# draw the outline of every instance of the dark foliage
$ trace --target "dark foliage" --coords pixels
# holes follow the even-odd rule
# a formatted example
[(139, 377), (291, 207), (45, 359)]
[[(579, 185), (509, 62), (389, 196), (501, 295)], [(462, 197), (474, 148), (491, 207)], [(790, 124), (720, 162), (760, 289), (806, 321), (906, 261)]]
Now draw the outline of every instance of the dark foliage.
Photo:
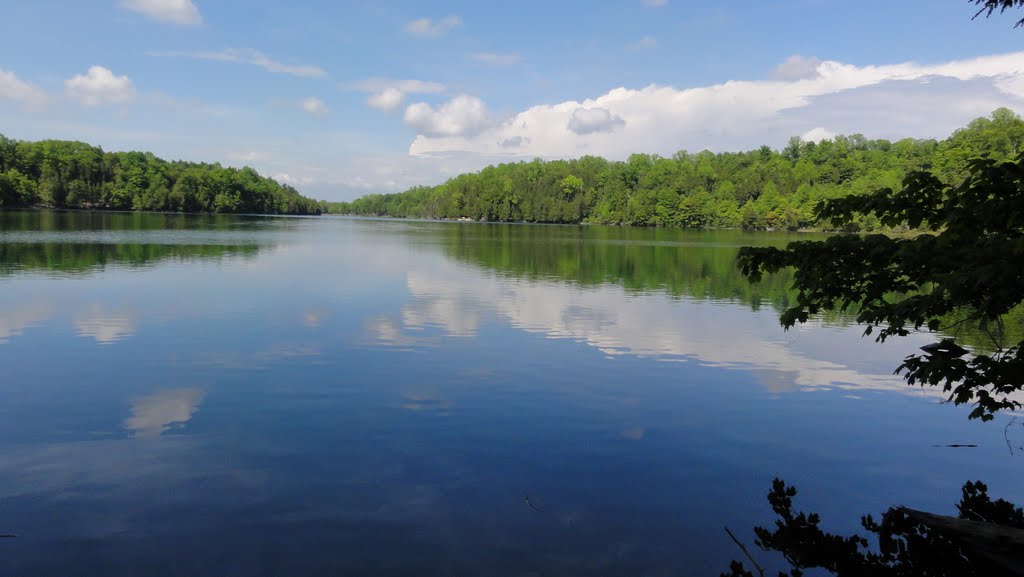
[[(874, 214), (883, 225), (906, 225), (926, 232), (911, 238), (894, 238), (882, 235), (833, 237), (823, 241), (794, 242), (786, 248), (744, 248), (738, 258), (744, 275), (756, 282), (763, 274), (794, 266), (794, 286), (798, 291), (796, 303), (781, 314), (781, 323), (788, 328), (822, 311), (844, 310), (856, 304), (858, 322), (867, 324), (866, 335), (878, 329), (878, 341), (919, 329), (942, 330), (955, 335), (956, 324), (976, 323), (991, 336), (994, 353), (969, 356), (950, 339), (906, 359), (896, 372), (905, 371), (907, 382), (942, 386), (956, 404), (973, 403), (972, 418), (990, 419), (995, 411), (1021, 406), (1008, 395), (1024, 387), (1024, 343), (1002, 343), (1004, 315), (1024, 300), (1024, 154), (1014, 161), (1001, 163), (984, 157), (967, 162), (969, 177), (957, 186), (946, 185), (929, 172), (911, 172), (900, 191), (883, 189), (874, 193), (826, 201), (817, 208), (817, 215), (840, 227), (859, 214)], [(944, 319), (961, 317), (953, 326), (943, 326)]]
[[(972, 3), (981, 7), (975, 15), (975, 18), (982, 15), (988, 17), (998, 10), (1001, 13), (1013, 8), (1024, 7), (1024, 0), (968, 0)], [(1014, 27), (1019, 27), (1024, 26), (1024, 19), (1020, 19)]]
[[(821, 569), (840, 577), (998, 576), (1007, 574), (1007, 566), (1012, 567), (1014, 553), (1009, 560), (999, 549), (998, 538), (989, 544), (943, 528), (931, 519), (939, 517), (913, 511), (903, 507), (891, 507), (877, 521), (869, 515), (862, 518), (861, 526), (872, 535), (876, 545), (862, 535), (842, 536), (823, 531), (819, 514), (793, 511), (793, 498), (798, 494), (795, 488), (776, 478), (767, 499), (777, 518), (773, 528), (755, 527), (756, 545), (766, 551), (778, 551), (789, 565), (788, 572), (778, 572), (779, 577), (803, 575), (806, 569)], [(962, 499), (957, 506), (958, 516), (967, 526), (995, 532), (1024, 529), (1024, 510), (1002, 499), (992, 501), (983, 482), (967, 482), (962, 489)], [(734, 561), (725, 577), (754, 577), (741, 562)], [(956, 523), (948, 518), (938, 518), (944, 527)], [(1016, 559), (1024, 560), (1018, 551)]]

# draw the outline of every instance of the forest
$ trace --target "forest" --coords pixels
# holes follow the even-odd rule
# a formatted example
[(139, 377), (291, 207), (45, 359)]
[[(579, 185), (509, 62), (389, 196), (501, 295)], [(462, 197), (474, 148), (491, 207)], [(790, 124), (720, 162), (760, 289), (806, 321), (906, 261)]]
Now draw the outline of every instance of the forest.
[(14, 140), (0, 134), (0, 208), (22, 207), (181, 212), (194, 213), (295, 214), (321, 214), (320, 205), (314, 200), (305, 197), (292, 187), (261, 176), (250, 167), (239, 169), (213, 164), (163, 160), (148, 152), (105, 152), (101, 148), (80, 142), (53, 140), (33, 142)]
[[(370, 194), (348, 203), (320, 203), (325, 213), (435, 219), (466, 219), (501, 222), (580, 223), (699, 228), (739, 228), (757, 230), (796, 230), (820, 228), (812, 209), (821, 201), (888, 188), (898, 189), (908, 172), (927, 169), (944, 182), (954, 183), (965, 179), (967, 160), (984, 155), (1000, 161), (1016, 157), (1024, 144), (1024, 120), (1004, 107), (961, 128), (944, 140), (870, 140), (861, 135), (838, 136), (815, 143), (792, 137), (781, 152), (766, 146), (749, 152), (724, 153), (680, 151), (670, 158), (636, 153), (623, 162), (588, 156), (573, 160), (517, 162), (488, 167), (479, 172), (459, 175), (436, 187), (419, 186), (398, 194)], [(862, 215), (845, 226), (851, 232), (882, 229), (875, 216)]]

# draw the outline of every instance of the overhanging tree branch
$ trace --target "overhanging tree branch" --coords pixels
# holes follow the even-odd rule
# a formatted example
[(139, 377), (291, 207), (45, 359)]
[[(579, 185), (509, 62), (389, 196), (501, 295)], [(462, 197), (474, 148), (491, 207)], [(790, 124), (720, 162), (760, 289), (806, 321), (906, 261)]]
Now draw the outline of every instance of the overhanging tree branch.
[[(1024, 0), (969, 0), (969, 2), (982, 7), (976, 13), (972, 19), (976, 19), (979, 16), (983, 15), (988, 18), (997, 10), (1002, 13), (1009, 9), (1024, 6)], [(1015, 27), (1019, 27), (1024, 26), (1024, 18), (1015, 23)]]
[(967, 358), (947, 347), (908, 357), (896, 372), (903, 372), (909, 384), (941, 386), (955, 404), (974, 403), (971, 417), (989, 420), (995, 411), (1022, 406), (1009, 395), (1024, 388), (1024, 341), (1004, 349), (1001, 318), (1024, 301), (1024, 154), (1010, 162), (999, 162), (981, 157), (968, 162), (969, 176), (959, 185), (946, 185), (928, 171), (911, 172), (898, 192), (890, 189), (825, 201), (816, 208), (817, 216), (839, 228), (857, 215), (872, 214), (888, 226), (906, 225), (924, 232), (911, 238), (894, 238), (882, 235), (835, 236), (823, 241), (793, 242), (786, 249), (746, 247), (739, 252), (739, 264), (744, 275), (753, 281), (784, 268), (795, 267), (794, 288), (798, 290), (796, 304), (781, 313), (781, 323), (788, 328), (821, 312), (857, 307), (857, 321), (866, 325), (865, 335), (877, 331), (878, 342), (916, 330), (938, 331), (946, 318), (965, 313), (986, 333), (993, 322), (999, 328), (1000, 338), (989, 332), (996, 351)]

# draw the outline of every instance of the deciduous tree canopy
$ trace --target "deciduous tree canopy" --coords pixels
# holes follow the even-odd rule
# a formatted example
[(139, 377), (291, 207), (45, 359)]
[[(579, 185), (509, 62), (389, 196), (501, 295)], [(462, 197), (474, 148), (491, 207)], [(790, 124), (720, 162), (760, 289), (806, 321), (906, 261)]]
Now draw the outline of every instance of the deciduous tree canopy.
[[(703, 228), (800, 229), (816, 225), (813, 207), (822, 200), (866, 193), (881, 188), (896, 188), (909, 172), (927, 169), (943, 183), (956, 184), (966, 177), (966, 160), (985, 154), (999, 160), (1011, 158), (1024, 147), (1024, 122), (1011, 111), (1000, 108), (988, 118), (979, 118), (944, 141), (903, 139), (899, 141), (871, 140), (856, 134), (811, 143), (794, 137), (781, 152), (765, 147), (742, 153), (680, 152), (669, 158), (643, 154), (632, 155), (625, 163), (590, 157), (573, 160), (519, 162), (489, 167), (478, 173), (460, 175), (436, 187), (418, 187), (400, 194), (370, 195), (349, 203), (326, 203), (323, 207), (331, 212), (381, 216), (565, 223), (594, 223)], [(843, 225), (847, 230), (876, 230), (881, 224), (874, 215), (858, 215)]]
[(251, 168), (236, 169), (209, 164), (162, 160), (150, 153), (134, 152), (105, 152), (100, 148), (80, 142), (51, 140), (35, 142), (13, 140), (0, 135), (0, 207), (37, 206), (72, 208), (152, 211), (276, 214), (319, 214), (321, 208), (317, 202), (301, 195), (292, 187), (261, 176)]

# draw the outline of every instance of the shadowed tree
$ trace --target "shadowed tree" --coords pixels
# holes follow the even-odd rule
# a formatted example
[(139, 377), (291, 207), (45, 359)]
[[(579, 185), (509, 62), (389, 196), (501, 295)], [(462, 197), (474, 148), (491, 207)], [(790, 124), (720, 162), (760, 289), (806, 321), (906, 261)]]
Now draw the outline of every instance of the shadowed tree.
[[(1024, 154), (1014, 161), (1001, 163), (981, 157), (968, 162), (969, 177), (957, 186), (945, 185), (935, 176), (925, 171), (912, 172), (905, 180), (903, 190), (884, 189), (874, 193), (824, 201), (815, 212), (841, 229), (857, 215), (871, 214), (887, 225), (905, 224), (924, 233), (910, 238), (895, 238), (885, 235), (835, 236), (823, 241), (793, 242), (786, 248), (744, 247), (737, 258), (744, 275), (756, 282), (764, 274), (795, 266), (794, 287), (798, 292), (796, 303), (781, 314), (781, 322), (787, 329), (821, 312), (857, 307), (857, 321), (867, 325), (865, 335), (878, 331), (879, 342), (923, 328), (955, 334), (959, 325), (975, 324), (991, 336), (993, 352), (970, 355), (951, 338), (924, 348), (924, 354), (908, 356), (896, 372), (904, 372), (909, 384), (941, 386), (955, 404), (973, 403), (971, 418), (991, 419), (995, 411), (1022, 406), (1010, 395), (1024, 388), (1024, 342), (1004, 343), (1003, 317), (1024, 300)], [(959, 319), (943, 326), (944, 319)]]
[[(767, 500), (777, 517), (773, 528), (755, 527), (756, 545), (764, 550), (780, 552), (788, 566), (788, 572), (778, 572), (779, 577), (799, 577), (808, 569), (822, 569), (838, 577), (957, 577), (1024, 576), (1024, 510), (1002, 499), (993, 501), (987, 494), (987, 486), (980, 482), (968, 482), (963, 487), (957, 517), (942, 516), (902, 507), (891, 507), (877, 521), (869, 515), (862, 518), (861, 524), (876, 543), (861, 535), (843, 536), (822, 531), (820, 515), (793, 510), (793, 499), (797, 494), (797, 490), (776, 478)], [(753, 573), (741, 562), (735, 560), (724, 577), (753, 577)], [(752, 554), (744, 550), (760, 576), (766, 574)]]

